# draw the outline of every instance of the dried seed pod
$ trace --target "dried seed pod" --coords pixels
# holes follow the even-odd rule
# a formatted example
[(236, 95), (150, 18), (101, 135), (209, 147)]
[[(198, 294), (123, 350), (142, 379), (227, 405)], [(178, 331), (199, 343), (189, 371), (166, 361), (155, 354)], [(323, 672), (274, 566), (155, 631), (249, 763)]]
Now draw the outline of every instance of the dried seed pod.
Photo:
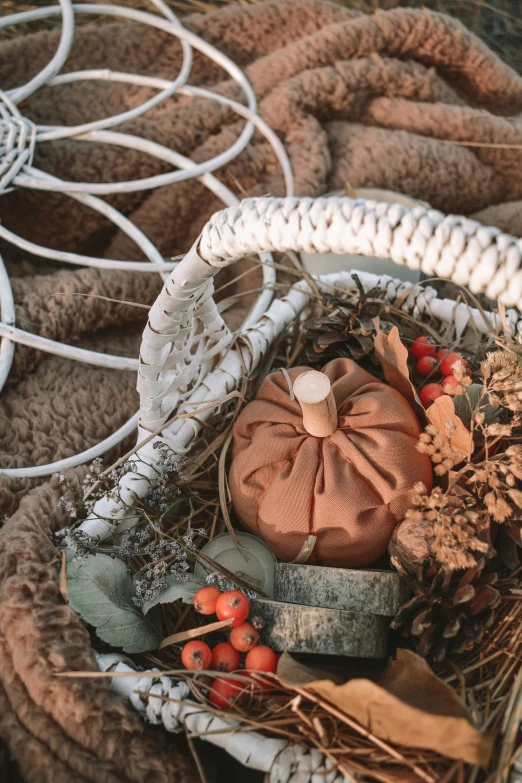
[(391, 561), (393, 565), (402, 576), (412, 576), (417, 575), (422, 566), (429, 558), (430, 554), (429, 550), (431, 534), (431, 528), (425, 519), (406, 518), (395, 528), (390, 541), (388, 549)]

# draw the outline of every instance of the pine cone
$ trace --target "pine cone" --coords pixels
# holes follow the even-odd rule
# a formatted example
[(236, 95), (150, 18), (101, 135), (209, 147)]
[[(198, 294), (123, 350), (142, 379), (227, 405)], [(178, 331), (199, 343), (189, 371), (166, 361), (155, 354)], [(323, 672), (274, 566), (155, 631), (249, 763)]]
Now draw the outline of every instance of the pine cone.
[(458, 654), (471, 649), (482, 640), (485, 632), (493, 624), (496, 608), (500, 603), (501, 593), (492, 586), (497, 582), (497, 574), (483, 571), (486, 562), (483, 558), (475, 567), (466, 570), (452, 571), (436, 564), (430, 559), (425, 562), (419, 571), (417, 579), (410, 579), (410, 584), (415, 596), (402, 606), (390, 627), (403, 630), (404, 635), (412, 637), (416, 644), (417, 653), (437, 663), (448, 653)]
[(324, 364), (332, 359), (339, 357), (344, 357), (359, 361), (372, 352), (374, 347), (373, 336), (375, 330), (371, 321), (371, 315), (363, 314), (363, 309), (368, 306), (371, 310), (371, 296), (377, 294), (377, 290), (372, 290), (365, 295), (361, 288), (361, 296), (357, 301), (351, 302), (328, 294), (324, 295), (326, 305), (331, 314), (313, 319), (303, 325), (303, 334), (306, 342), (305, 355), (309, 364), (313, 365), (319, 363)]
[(307, 347), (306, 352), (308, 360), (312, 365), (318, 363), (324, 364), (334, 358), (341, 357), (350, 358), (357, 362), (373, 351), (373, 338), (366, 331), (366, 327), (356, 327), (357, 331), (352, 332), (346, 323), (328, 318), (319, 318), (304, 325), (304, 337), (312, 343)]

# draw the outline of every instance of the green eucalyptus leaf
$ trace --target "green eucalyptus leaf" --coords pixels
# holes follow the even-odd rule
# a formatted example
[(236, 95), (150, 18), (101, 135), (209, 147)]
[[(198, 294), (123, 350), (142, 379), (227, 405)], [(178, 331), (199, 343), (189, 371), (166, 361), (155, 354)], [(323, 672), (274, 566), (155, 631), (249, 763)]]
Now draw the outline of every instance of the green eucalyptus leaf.
[[(458, 395), (453, 397), (455, 411), (466, 427), (470, 428), (472, 411), (476, 409), (483, 393), (483, 384), (471, 384), (467, 390), (467, 395)], [(485, 414), (485, 423), (490, 424), (499, 420), (501, 412), (499, 405), (494, 407), (488, 404), (488, 395), (485, 395), (480, 403), (480, 411)]]
[(169, 574), (164, 577), (168, 586), (161, 591), (149, 601), (145, 602), (142, 607), (143, 613), (147, 614), (150, 609), (159, 604), (167, 603), (171, 603), (181, 599), (188, 604), (192, 603), (194, 596), (199, 589), (205, 586), (205, 582), (191, 574), (188, 575), (188, 580), (182, 581), (174, 575)]
[(158, 631), (133, 602), (134, 588), (132, 579), (122, 561), (102, 554), (97, 554), (73, 561), (67, 565), (68, 601), (71, 606), (85, 622), (93, 626), (99, 638), (113, 646), (121, 648), (128, 653), (137, 653), (157, 649), (162, 638)]

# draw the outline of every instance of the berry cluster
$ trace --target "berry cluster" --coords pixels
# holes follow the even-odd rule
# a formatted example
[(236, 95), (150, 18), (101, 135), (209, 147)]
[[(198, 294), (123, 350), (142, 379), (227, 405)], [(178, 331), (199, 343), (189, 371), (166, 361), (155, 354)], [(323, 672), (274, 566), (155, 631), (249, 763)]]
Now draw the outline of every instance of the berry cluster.
[[(203, 670), (210, 669), (227, 673), (237, 671), (240, 667), (240, 653), (246, 653), (244, 664), (246, 672), (244, 676), (249, 677), (250, 672), (276, 673), (278, 656), (270, 647), (258, 644), (260, 635), (254, 624), (246, 622), (250, 611), (250, 600), (239, 590), (231, 590), (221, 593), (217, 587), (209, 586), (199, 590), (194, 597), (194, 606), (197, 612), (204, 615), (216, 614), (219, 620), (232, 620), (229, 641), (218, 644), (212, 649), (205, 642), (198, 640), (188, 642), (183, 648), (181, 657), (184, 667), (191, 670)], [(215, 678), (211, 684), (209, 691), (209, 700), (219, 709), (229, 709), (236, 700), (244, 698), (250, 691), (243, 682), (229, 678), (225, 679)], [(259, 690), (263, 690), (263, 684), (258, 681), (252, 681), (252, 685)]]
[(417, 372), (424, 377), (435, 373), (443, 376), (440, 383), (435, 382), (427, 383), (419, 392), (420, 400), (425, 408), (432, 404), (433, 400), (445, 394), (453, 395), (462, 383), (455, 373), (456, 366), (462, 365), (465, 376), (472, 377), (466, 359), (459, 353), (450, 351), (446, 349), (438, 349), (432, 338), (425, 336), (416, 338), (411, 347), (410, 352), (417, 361), (416, 366)]

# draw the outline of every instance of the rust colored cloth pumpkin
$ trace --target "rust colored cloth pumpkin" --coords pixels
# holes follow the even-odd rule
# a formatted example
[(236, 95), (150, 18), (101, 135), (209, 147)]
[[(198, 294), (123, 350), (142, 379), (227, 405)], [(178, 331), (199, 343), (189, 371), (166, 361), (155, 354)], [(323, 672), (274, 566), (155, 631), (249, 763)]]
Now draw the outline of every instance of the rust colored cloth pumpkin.
[[(432, 473), (430, 459), (415, 449), (421, 428), (413, 409), (400, 393), (377, 379), (351, 360), (339, 358), (327, 364), (323, 371), (330, 381), (338, 417), (336, 430), (328, 437), (313, 437), (304, 427), (300, 402), (291, 399), (288, 381), (282, 372), (271, 373), (263, 382), (256, 399), (247, 405), (238, 418), (234, 432), (233, 458), (229, 478), (232, 499), (238, 517), (247, 530), (263, 539), (280, 560), (288, 562), (299, 556), (310, 536), (317, 536), (309, 561), (329, 566), (348, 567), (368, 566), (386, 551), (393, 529), (410, 506), (414, 482), (421, 481), (431, 489)], [(310, 368), (299, 367), (288, 371), (292, 382)]]

